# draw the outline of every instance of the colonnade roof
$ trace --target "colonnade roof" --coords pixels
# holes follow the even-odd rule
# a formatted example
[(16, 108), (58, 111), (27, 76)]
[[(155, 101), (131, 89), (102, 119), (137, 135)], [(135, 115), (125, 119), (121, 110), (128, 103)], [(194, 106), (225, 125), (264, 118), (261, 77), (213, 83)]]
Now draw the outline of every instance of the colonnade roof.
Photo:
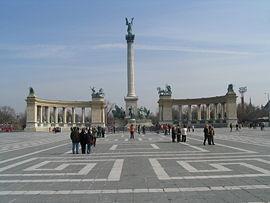
[(220, 96), (204, 98), (185, 99), (172, 99), (172, 104), (175, 105), (191, 105), (208, 104), (225, 103), (226, 103), (227, 99), (226, 95), (222, 96)]
[(71, 101), (53, 100), (42, 99), (35, 97), (29, 99), (33, 99), (32, 101), (36, 103), (36, 105), (46, 106), (51, 107), (59, 107), (57, 108), (64, 107), (76, 107), (80, 108), (85, 107), (93, 107), (91, 106), (95, 103), (97, 103), (97, 101), (93, 102), (94, 101)]

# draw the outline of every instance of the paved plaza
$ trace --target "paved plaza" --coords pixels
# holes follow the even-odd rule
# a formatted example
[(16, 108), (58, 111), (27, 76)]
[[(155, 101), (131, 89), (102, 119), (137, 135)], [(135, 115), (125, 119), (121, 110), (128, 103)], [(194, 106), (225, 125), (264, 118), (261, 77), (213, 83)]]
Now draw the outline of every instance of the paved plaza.
[(170, 137), (150, 132), (143, 135), (135, 134), (135, 140), (130, 140), (128, 133), (107, 134), (105, 138), (98, 139), (97, 144), (92, 154), (72, 155), (69, 133), (7, 133), (0, 133), (0, 202), (102, 202), (106, 203), (113, 202), (158, 202), (162, 203), (185, 202), (266, 202), (270, 201), (270, 128), (263, 130), (245, 128), (240, 131), (229, 132), (229, 129), (216, 129), (215, 145), (203, 145), (203, 129), (196, 129), (188, 135), (186, 143), (172, 143)]

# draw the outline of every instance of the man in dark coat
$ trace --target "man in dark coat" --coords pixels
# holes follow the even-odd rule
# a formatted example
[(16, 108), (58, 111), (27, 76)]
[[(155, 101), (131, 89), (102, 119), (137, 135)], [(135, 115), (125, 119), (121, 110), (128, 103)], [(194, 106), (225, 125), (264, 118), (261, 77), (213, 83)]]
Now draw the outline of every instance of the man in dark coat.
[(206, 124), (204, 128), (204, 140), (203, 144), (205, 145), (206, 140), (208, 140), (208, 144), (211, 145), (209, 137), (209, 126)]
[(84, 127), (81, 131), (80, 135), (79, 133), (80, 142), (82, 153), (83, 154), (85, 154), (86, 149), (87, 137), (87, 133), (86, 135), (85, 130)]
[(72, 153), (75, 154), (75, 153), (78, 154), (78, 148), (80, 139), (79, 138), (79, 132), (77, 128), (75, 127), (70, 130), (72, 130), (70, 136), (70, 137), (72, 141)]

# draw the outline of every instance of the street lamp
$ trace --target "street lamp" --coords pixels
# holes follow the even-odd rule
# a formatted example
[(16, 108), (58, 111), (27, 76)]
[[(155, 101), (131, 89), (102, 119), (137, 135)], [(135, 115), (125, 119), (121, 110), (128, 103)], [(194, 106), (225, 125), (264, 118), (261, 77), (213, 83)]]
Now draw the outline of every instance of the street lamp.
[(269, 93), (264, 93), (267, 95), (268, 103), (267, 101), (268, 113), (268, 127), (270, 127), (270, 108), (269, 97)]

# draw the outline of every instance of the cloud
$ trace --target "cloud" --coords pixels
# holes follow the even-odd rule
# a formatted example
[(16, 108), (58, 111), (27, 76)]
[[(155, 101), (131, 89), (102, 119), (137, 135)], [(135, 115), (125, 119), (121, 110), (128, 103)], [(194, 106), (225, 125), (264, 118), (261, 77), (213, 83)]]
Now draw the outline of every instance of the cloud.
[[(243, 51), (225, 50), (219, 49), (221, 50), (211, 49), (202, 49), (189, 47), (171, 46), (147, 45), (137, 44), (136, 46), (135, 44), (135, 49), (140, 50), (162, 51), (169, 51), (188, 52), (194, 53), (211, 54), (217, 54), (236, 55), (258, 55), (258, 53)], [(118, 48), (126, 48), (126, 45), (121, 43), (116, 43), (114, 44), (105, 44), (97, 45), (93, 48), (99, 49)]]
[(68, 46), (62, 45), (0, 45), (0, 50), (6, 52), (10, 57), (15, 58), (33, 59), (50, 58), (60, 58), (64, 59), (73, 56), (73, 52)]

